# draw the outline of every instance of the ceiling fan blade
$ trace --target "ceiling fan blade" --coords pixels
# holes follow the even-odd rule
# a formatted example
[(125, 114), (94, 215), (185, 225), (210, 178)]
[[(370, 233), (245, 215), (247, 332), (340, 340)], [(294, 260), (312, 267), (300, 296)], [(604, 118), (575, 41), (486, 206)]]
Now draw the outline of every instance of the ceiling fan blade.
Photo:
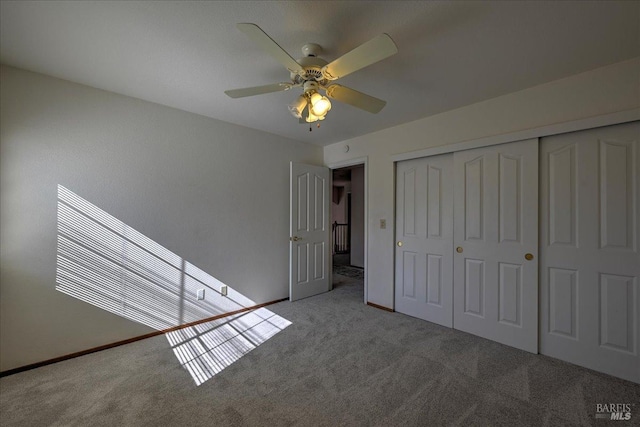
[(238, 89), (226, 90), (225, 94), (232, 98), (239, 98), (263, 94), (275, 92), (288, 90), (293, 86), (288, 83), (276, 83), (267, 85), (252, 87)]
[(378, 113), (386, 105), (386, 101), (382, 100), (360, 92), (338, 84), (332, 84), (326, 88), (326, 94), (328, 97), (374, 114)]
[(238, 23), (237, 28), (244, 33), (251, 39), (290, 71), (299, 74), (304, 74), (304, 69), (283, 49), (260, 28), (256, 25), (251, 23)]
[(381, 34), (333, 61), (322, 68), (322, 72), (324, 77), (330, 80), (335, 80), (386, 58), (398, 52), (397, 47), (389, 35), (385, 34)]

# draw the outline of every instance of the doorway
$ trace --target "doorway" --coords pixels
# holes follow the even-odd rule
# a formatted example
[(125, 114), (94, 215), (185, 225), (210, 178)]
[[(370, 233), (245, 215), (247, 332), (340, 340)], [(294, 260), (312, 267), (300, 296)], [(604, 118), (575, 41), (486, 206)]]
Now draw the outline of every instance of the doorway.
[(366, 178), (366, 167), (364, 163), (359, 162), (347, 165), (332, 167), (331, 218), (332, 271), (334, 280), (334, 287), (346, 284), (359, 286), (362, 290), (364, 303), (366, 300), (366, 219)]

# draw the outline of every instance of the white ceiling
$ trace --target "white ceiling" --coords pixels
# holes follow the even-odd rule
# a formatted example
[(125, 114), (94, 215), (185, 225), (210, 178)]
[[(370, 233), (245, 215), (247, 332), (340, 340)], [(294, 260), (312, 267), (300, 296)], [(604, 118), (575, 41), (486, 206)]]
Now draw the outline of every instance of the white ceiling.
[[(174, 2), (2, 1), (0, 7), (0, 62), (126, 95), (127, 95), (306, 142), (325, 145), (383, 129), (640, 55), (640, 1), (560, 2), (320, 1), (248, 1)], [(389, 102), (377, 116), (336, 102), (319, 129), (298, 124), (285, 107), (298, 95), (289, 91), (238, 99), (227, 98), (223, 90), (287, 81), (289, 72), (234, 27), (239, 21), (256, 23), (293, 57), (299, 58), (302, 44), (314, 41), (325, 48), (324, 58), (331, 61), (384, 31), (395, 40), (400, 53), (339, 80), (339, 83)]]

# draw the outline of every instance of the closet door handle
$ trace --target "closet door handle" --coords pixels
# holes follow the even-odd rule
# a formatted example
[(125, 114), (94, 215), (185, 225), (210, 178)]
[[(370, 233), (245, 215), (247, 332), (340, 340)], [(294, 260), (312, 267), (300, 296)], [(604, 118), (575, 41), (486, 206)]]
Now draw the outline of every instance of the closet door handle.
[(397, 244), (398, 247), (402, 247), (403, 246), (403, 242), (402, 241), (398, 241)]
[(458, 253), (462, 253), (463, 252), (463, 248), (460, 246), (459, 245), (456, 249), (457, 254)]
[(524, 258), (529, 261), (534, 259), (534, 255), (530, 253), (526, 253), (528, 254), (525, 254)]

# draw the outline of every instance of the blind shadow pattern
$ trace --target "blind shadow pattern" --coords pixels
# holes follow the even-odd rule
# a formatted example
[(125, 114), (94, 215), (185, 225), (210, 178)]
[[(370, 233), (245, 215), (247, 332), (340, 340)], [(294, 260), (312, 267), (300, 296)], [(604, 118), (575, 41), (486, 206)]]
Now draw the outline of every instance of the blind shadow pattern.
[(292, 323), (264, 308), (219, 319), (171, 332), (166, 334), (176, 356), (180, 362), (190, 373), (196, 384), (200, 385), (249, 352), (291, 324)]
[[(141, 323), (157, 330), (162, 330), (255, 305), (253, 301), (228, 286), (226, 297), (221, 294), (223, 283), (66, 188), (58, 184), (58, 232), (56, 290), (122, 317)], [(192, 375), (198, 386), (247, 352), (277, 333), (291, 323), (266, 309), (261, 309), (168, 333), (167, 338), (181, 363)], [(197, 291), (205, 289), (204, 300), (197, 300)]]

